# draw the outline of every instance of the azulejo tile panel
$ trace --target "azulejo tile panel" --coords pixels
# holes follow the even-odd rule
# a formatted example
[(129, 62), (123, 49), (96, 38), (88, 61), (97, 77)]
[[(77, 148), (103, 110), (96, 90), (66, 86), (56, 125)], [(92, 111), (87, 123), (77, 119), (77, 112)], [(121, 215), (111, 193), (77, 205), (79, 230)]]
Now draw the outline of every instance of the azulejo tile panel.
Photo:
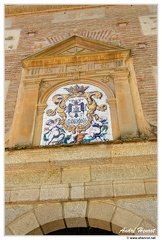
[(47, 101), (47, 106), (44, 112), (43, 119), (42, 132), (40, 145), (46, 145), (69, 144), (79, 143), (96, 142), (103, 142), (113, 140), (112, 130), (111, 123), (110, 108), (106, 100), (107, 98), (105, 93), (100, 89), (98, 87), (87, 84), (72, 84), (60, 88), (53, 92), (49, 97)]

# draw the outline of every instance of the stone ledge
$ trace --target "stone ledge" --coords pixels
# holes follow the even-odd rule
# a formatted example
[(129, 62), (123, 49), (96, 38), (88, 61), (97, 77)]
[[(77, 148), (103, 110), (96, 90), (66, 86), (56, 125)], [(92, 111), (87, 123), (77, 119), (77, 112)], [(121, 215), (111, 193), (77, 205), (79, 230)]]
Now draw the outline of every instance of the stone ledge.
[(54, 184), (35, 186), (25, 186), (19, 187), (21, 186), (10, 188), (12, 187), (6, 188), (6, 203), (23, 202), (32, 202), (53, 201), (59, 201), (78, 200), (96, 199), (101, 199), (117, 197), (123, 197), (128, 196), (132, 197), (137, 196), (148, 196), (157, 193), (156, 188), (156, 181), (151, 180), (135, 179), (122, 179), (124, 180), (100, 181), (88, 182), (64, 184)]
[[(72, 165), (78, 161), (84, 162), (82, 161), (95, 161), (97, 164), (100, 159), (105, 160), (112, 160), (118, 159), (123, 157), (127, 157), (131, 156), (131, 160), (134, 157), (139, 157), (157, 156), (157, 143), (148, 141), (146, 142), (141, 141), (139, 142), (120, 142), (122, 141), (116, 142), (111, 141), (106, 143), (84, 144), (67, 146), (63, 146), (35, 147), (28, 148), (19, 150), (15, 148), (16, 149), (6, 149), (5, 156), (6, 167), (10, 164), (14, 164), (41, 163), (51, 164), (52, 163), (62, 165), (67, 162)], [(132, 151), (129, 151), (131, 147)], [(67, 155), (69, 156), (67, 159)], [(126, 162), (129, 163), (129, 161)]]

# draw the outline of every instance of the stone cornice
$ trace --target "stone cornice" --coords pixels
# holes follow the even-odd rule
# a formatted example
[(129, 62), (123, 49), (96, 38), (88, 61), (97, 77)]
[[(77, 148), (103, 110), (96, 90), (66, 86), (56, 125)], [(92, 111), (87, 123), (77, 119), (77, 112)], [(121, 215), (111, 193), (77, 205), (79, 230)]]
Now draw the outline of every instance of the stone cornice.
[(114, 5), (72, 5), (74, 4), (68, 5), (38, 5), (27, 5), (29, 4), (24, 5), (20, 5), (14, 4), (16, 5), (5, 5), (5, 17), (15, 16), (19, 15), (23, 15), (39, 13), (52, 12), (56, 12), (65, 11), (81, 9), (91, 8), (102, 7), (107, 6), (105, 7), (112, 6)]
[(102, 52), (93, 53), (87, 54), (82, 54), (70, 56), (56, 56), (40, 58), (22, 59), (22, 64), (24, 68), (30, 68), (44, 66), (52, 67), (56, 65), (61, 64), (79, 63), (95, 61), (99, 61), (110, 60), (122, 59), (122, 58), (126, 60), (130, 55), (130, 50), (114, 50), (107, 52), (108, 51)]

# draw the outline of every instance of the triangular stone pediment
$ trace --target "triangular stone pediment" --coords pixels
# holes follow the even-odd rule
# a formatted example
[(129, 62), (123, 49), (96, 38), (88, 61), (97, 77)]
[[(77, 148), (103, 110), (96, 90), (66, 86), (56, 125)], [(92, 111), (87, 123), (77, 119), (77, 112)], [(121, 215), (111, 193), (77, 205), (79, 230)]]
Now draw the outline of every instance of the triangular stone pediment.
[(42, 58), (46, 58), (70, 55), (86, 54), (100, 52), (105, 52), (121, 50), (126, 50), (125, 48), (111, 44), (112, 43), (107, 43), (92, 39), (76, 35), (73, 36), (68, 38), (56, 44), (46, 48), (23, 59), (23, 60), (38, 59)]

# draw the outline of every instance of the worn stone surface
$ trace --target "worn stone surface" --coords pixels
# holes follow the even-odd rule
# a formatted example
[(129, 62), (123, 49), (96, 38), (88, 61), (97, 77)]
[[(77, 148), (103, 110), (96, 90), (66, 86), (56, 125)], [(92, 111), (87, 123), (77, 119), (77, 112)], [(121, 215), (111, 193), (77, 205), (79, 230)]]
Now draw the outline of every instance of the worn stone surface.
[[(102, 161), (108, 163), (123, 163), (127, 162), (127, 164), (135, 163), (138, 161), (138, 165), (145, 161), (148, 163), (148, 158), (145, 156), (156, 156), (157, 152), (157, 142), (148, 142), (144, 143), (142, 142), (138, 143), (134, 143), (126, 142), (128, 143), (116, 144), (105, 144), (85, 145), (75, 146), (67, 148), (68, 147), (63, 147), (36, 149), (29, 149), (14, 151), (5, 151), (5, 157), (6, 165), (13, 164), (24, 163), (29, 163), (31, 164), (36, 163), (49, 165), (50, 162), (52, 168), (52, 162), (59, 164), (61, 166), (64, 160), (64, 164), (73, 165), (75, 164), (77, 166), (78, 162), (83, 165), (88, 165), (94, 163), (98, 164)], [(123, 157), (127, 157), (124, 162)], [(131, 155), (131, 159), (127, 158)], [(139, 156), (139, 162), (138, 160)], [(130, 150), (131, 147), (131, 152)]]
[(137, 228), (135, 232), (135, 235), (157, 235), (157, 228), (148, 222), (144, 221), (137, 227)]
[(67, 226), (68, 228), (73, 227), (85, 227), (87, 226), (86, 219), (85, 220), (86, 214), (87, 202), (83, 201), (79, 201), (79, 202), (64, 203), (64, 214), (66, 221)]
[(105, 184), (99, 183), (101, 184), (96, 183), (95, 185), (90, 183), (88, 184), (86, 184), (85, 189), (85, 198), (89, 198), (104, 197), (112, 197), (113, 195), (113, 189), (112, 182), (107, 182), (107, 184)]
[(46, 185), (41, 187), (40, 192), (40, 200), (67, 200), (69, 197), (69, 188), (67, 184), (61, 184), (59, 185)]
[(13, 205), (9, 206), (11, 205), (6, 205), (5, 214), (5, 224), (6, 226), (16, 219), (17, 218), (21, 216), (22, 214), (27, 213), (27, 212), (32, 210), (33, 208), (33, 206), (31, 205)]
[(34, 211), (37, 218), (40, 224), (43, 225), (49, 222), (50, 222), (61, 219), (63, 218), (62, 213), (62, 205), (59, 203), (49, 203), (45, 204), (40, 204), (34, 208)]
[[(129, 228), (133, 229), (137, 228), (142, 221), (142, 218), (136, 215), (131, 212), (124, 209), (118, 207), (115, 212), (112, 219), (112, 231), (117, 234), (120, 234), (120, 236), (122, 232), (120, 230), (124, 228), (129, 229)], [(130, 233), (129, 235), (131, 235)]]
[(155, 178), (156, 180), (157, 176), (157, 165), (155, 164), (153, 165), (148, 165), (147, 167), (149, 172), (148, 173), (148, 177), (151, 178)]
[(11, 193), (10, 201), (12, 202), (31, 201), (37, 201), (39, 198), (39, 193), (40, 191), (38, 187), (37, 188), (35, 187), (36, 188), (31, 187), (33, 188), (28, 189), (30, 188), (20, 188), (12, 190)]
[(140, 16), (139, 18), (143, 33), (143, 34), (148, 36), (149, 35), (156, 35), (157, 33), (157, 16), (155, 15), (148, 15), (146, 16)]
[(105, 145), (100, 145), (100, 147), (96, 145), (94, 150), (94, 146), (90, 145), (84, 146), (79, 146), (67, 148), (62, 147), (54, 150), (55, 149), (50, 149), (50, 153), (49, 158), (50, 156), (50, 161), (60, 161), (65, 160), (65, 155), (66, 157), (66, 161), (70, 160), (72, 161), (76, 161), (85, 159), (86, 160), (97, 159), (106, 158), (110, 157), (110, 148)]
[(17, 49), (17, 48), (19, 41), (21, 29), (15, 29), (13, 30), (6, 30), (5, 33), (5, 50), (13, 50)]
[(39, 226), (39, 225), (35, 216), (32, 212), (30, 213), (29, 213), (17, 219), (9, 225), (9, 227), (12, 231), (14, 234), (15, 235), (24, 235), (28, 233), (29, 232), (30, 232), (36, 228), (40, 227)]
[(129, 210), (142, 216), (144, 216), (148, 219), (149, 219), (155, 223), (156, 223), (157, 219), (157, 202), (156, 197), (145, 197), (147, 198), (139, 199), (141, 198), (137, 198), (126, 200), (119, 200), (117, 201), (117, 205), (124, 208)]
[(13, 235), (12, 231), (7, 227), (5, 229), (5, 236), (8, 235)]
[(34, 211), (37, 219), (39, 223), (42, 227), (43, 231), (45, 234), (65, 227), (63, 219), (62, 210), (62, 205), (59, 203), (49, 203), (45, 204), (40, 204), (34, 208)]
[[(139, 156), (146, 155), (157, 154), (157, 147), (156, 142), (149, 142), (141, 143), (143, 144), (136, 142), (138, 143), (128, 143), (130, 144), (125, 143), (116, 145), (112, 145), (111, 156), (112, 158), (126, 156)], [(130, 150), (131, 148), (131, 152)]]
[[(131, 179), (140, 179), (147, 178), (149, 173), (147, 166), (139, 166), (133, 165), (135, 166), (129, 165), (122, 166), (116, 165), (118, 166), (110, 165), (103, 165), (101, 166), (96, 167), (92, 166), (91, 169), (91, 175), (92, 181), (99, 181), (112, 180)], [(149, 174), (152, 175), (152, 173)]]
[(37, 228), (30, 232), (25, 235), (43, 235), (43, 233), (40, 227), (38, 228)]
[(63, 220), (63, 219), (59, 220), (58, 220), (44, 224), (42, 227), (44, 234), (45, 234), (55, 231), (66, 228), (65, 224)]
[(103, 201), (92, 201), (89, 203), (88, 212), (88, 221), (91, 227), (94, 227), (104, 229), (110, 231), (111, 231), (110, 223), (111, 221), (112, 216), (115, 210), (115, 205), (112, 204), (108, 202), (107, 203)]
[(74, 183), (81, 182), (86, 182), (90, 181), (90, 168), (86, 167), (88, 168), (64, 168), (62, 171), (62, 182), (65, 183), (71, 183), (76, 182)]
[(30, 171), (18, 171), (6, 172), (5, 176), (6, 178), (6, 187), (17, 186), (37, 185), (46, 184), (53, 184), (60, 183), (60, 169), (57, 169), (56, 167), (56, 169), (44, 171), (43, 170), (35, 171), (34, 169)]
[(117, 196), (129, 196), (140, 195), (144, 195), (146, 194), (145, 189), (144, 183), (143, 181), (139, 181), (135, 180), (137, 181), (131, 181), (133, 182), (127, 181), (114, 181), (114, 195)]
[(79, 184), (79, 183), (75, 184), (71, 184), (71, 194), (70, 192), (71, 199), (84, 199), (84, 184), (82, 183)]
[(152, 4), (153, 5), (149, 5), (149, 10), (152, 14), (152, 12), (157, 13), (158, 5)]
[(150, 180), (146, 180), (145, 183), (146, 193), (149, 194), (157, 194), (157, 182), (155, 179), (154, 181), (152, 180), (148, 181)]

